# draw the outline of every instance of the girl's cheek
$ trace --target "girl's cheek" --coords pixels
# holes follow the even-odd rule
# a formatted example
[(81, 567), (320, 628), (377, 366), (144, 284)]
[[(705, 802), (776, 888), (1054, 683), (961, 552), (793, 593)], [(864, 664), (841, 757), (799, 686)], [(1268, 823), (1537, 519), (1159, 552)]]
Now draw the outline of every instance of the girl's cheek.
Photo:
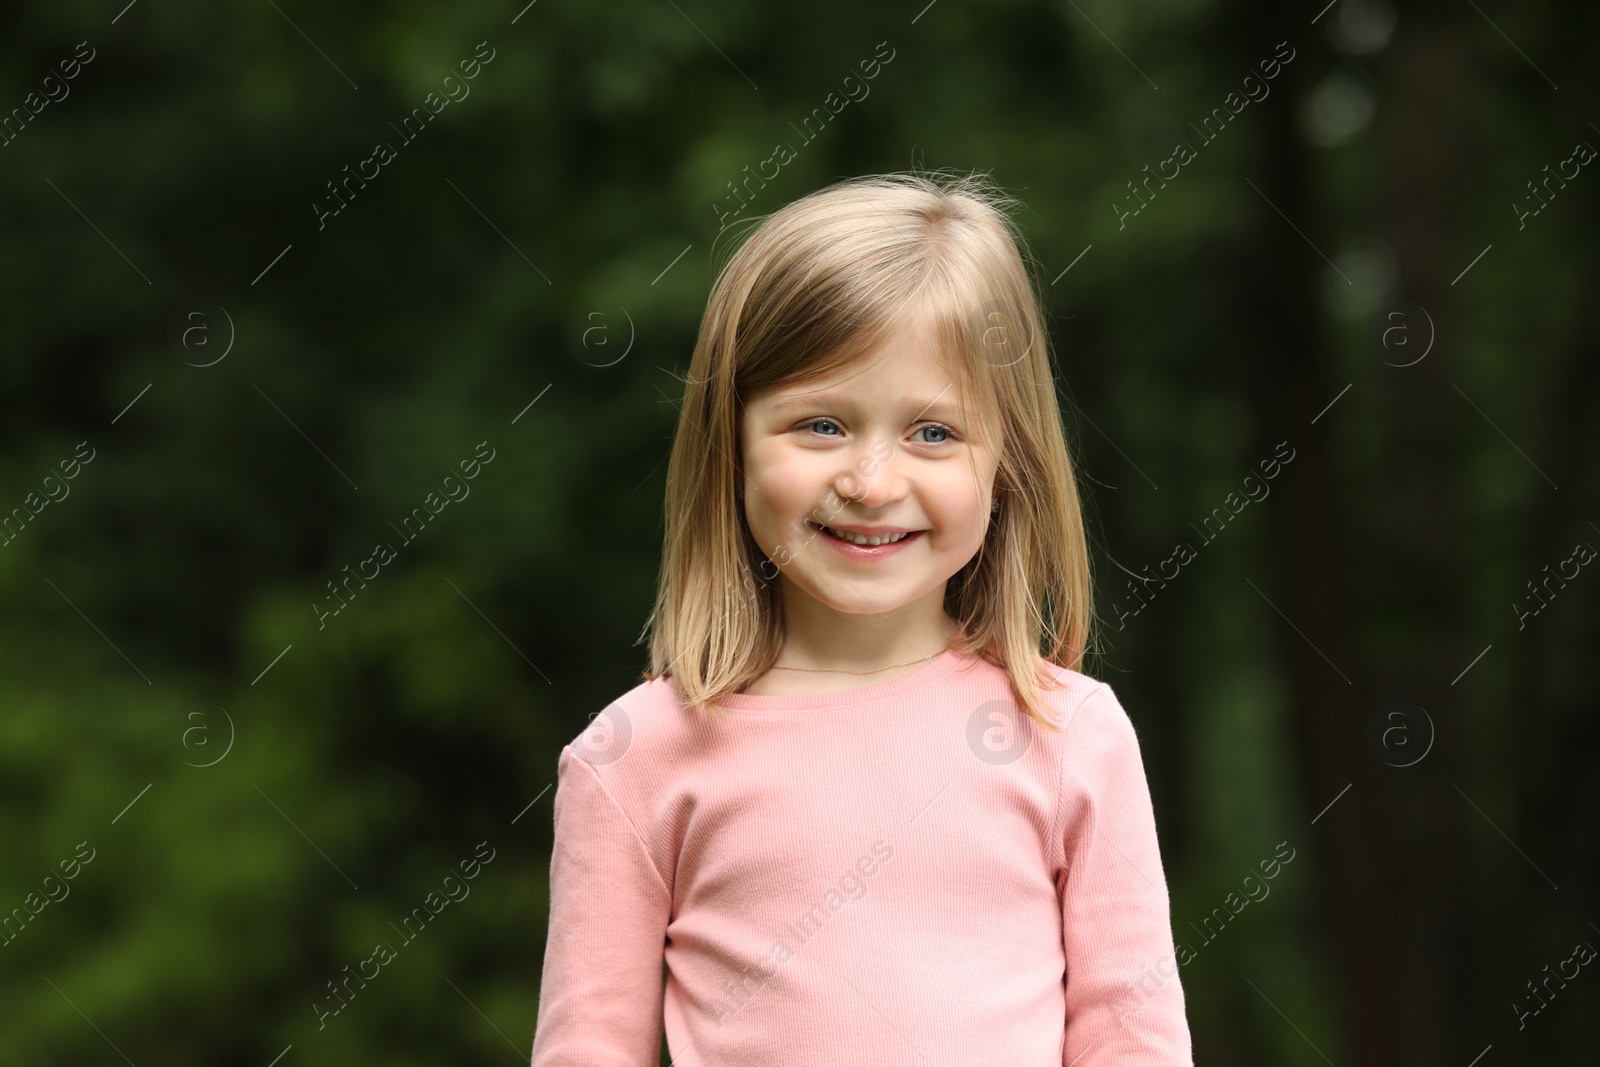
[(791, 504), (801, 499), (808, 499), (818, 493), (818, 484), (825, 491), (827, 486), (814, 468), (814, 464), (806, 462), (804, 457), (774, 457), (762, 469), (758, 477), (762, 489), (772, 501)]

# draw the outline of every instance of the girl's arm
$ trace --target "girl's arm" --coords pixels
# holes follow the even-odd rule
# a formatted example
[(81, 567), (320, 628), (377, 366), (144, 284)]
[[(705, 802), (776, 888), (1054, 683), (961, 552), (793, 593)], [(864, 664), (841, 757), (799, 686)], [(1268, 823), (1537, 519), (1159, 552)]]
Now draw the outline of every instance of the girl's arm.
[(1064, 864), (1063, 938), (1066, 960), (1066, 1031), (1062, 1064), (1074, 1067), (1192, 1067), (1191, 1043), (1170, 920), (1170, 906), (1148, 785), (1134, 727), (1109, 686), (1102, 684), (1082, 701), (1066, 728), (1062, 804)]
[(551, 866), (549, 931), (543, 966), (531, 1067), (657, 1067), (662, 1033), (664, 944), (671, 897), (641, 837), (596, 772), (569, 744), (561, 752), (554, 808), (555, 835)]

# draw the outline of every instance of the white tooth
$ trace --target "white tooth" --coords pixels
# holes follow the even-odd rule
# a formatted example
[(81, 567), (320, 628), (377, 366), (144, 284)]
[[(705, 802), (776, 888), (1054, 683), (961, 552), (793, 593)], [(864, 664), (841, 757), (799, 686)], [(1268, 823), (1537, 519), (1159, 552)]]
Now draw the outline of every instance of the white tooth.
[(828, 529), (842, 538), (857, 544), (875, 546), (898, 541), (904, 539), (908, 534), (884, 537), (870, 536)]

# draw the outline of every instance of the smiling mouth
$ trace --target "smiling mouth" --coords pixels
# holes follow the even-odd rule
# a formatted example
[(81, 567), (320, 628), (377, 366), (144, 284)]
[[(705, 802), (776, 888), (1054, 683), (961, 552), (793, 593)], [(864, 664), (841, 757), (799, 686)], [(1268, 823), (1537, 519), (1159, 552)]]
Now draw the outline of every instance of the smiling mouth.
[(872, 536), (839, 531), (825, 525), (807, 520), (807, 524), (822, 531), (826, 535), (851, 544), (866, 547), (894, 544), (921, 533), (923, 531), (917, 531), (884, 537)]

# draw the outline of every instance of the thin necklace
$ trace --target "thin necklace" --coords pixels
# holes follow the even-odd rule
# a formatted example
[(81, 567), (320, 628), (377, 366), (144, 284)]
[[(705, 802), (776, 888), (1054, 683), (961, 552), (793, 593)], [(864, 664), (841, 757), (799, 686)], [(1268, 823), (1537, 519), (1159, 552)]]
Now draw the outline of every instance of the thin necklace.
[(864, 671), (830, 668), (809, 668), (774, 665), (771, 669), (782, 669), (813, 672), (827, 672), (846, 673), (858, 675), (877, 673), (886, 670), (928, 661), (947, 651), (950, 646), (948, 645), (941, 652), (929, 657), (924, 658)]

